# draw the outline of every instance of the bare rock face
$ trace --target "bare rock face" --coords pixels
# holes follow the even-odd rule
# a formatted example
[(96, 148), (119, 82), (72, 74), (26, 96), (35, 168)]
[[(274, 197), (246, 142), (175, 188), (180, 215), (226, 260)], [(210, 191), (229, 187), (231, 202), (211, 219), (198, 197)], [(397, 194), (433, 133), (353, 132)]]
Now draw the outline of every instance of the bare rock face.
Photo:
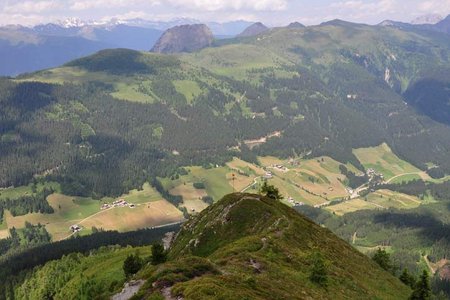
[(247, 28), (240, 34), (239, 33), (238, 37), (250, 37), (258, 35), (265, 32), (269, 30), (269, 28), (260, 22), (256, 22), (258, 23), (253, 24)]
[(151, 52), (162, 53), (170, 53), (193, 52), (212, 45), (214, 38), (212, 31), (204, 24), (195, 24), (193, 25), (186, 25), (176, 26), (165, 31), (153, 48)]

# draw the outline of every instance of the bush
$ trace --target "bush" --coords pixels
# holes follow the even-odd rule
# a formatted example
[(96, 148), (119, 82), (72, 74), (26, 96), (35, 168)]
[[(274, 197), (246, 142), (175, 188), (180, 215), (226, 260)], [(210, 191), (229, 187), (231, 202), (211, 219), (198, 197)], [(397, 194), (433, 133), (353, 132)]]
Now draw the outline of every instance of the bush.
[(141, 268), (143, 264), (143, 262), (141, 258), (140, 258), (138, 254), (133, 254), (135, 255), (129, 255), (125, 260), (123, 266), (123, 268), (125, 275), (127, 278), (137, 273)]
[(315, 253), (312, 257), (312, 266), (311, 273), (309, 277), (310, 280), (315, 283), (321, 286), (326, 287), (328, 284), (327, 265), (326, 267), (325, 261), (323, 257), (320, 253)]
[(393, 267), (391, 262), (389, 253), (388, 253), (384, 250), (380, 248), (378, 248), (377, 252), (373, 255), (372, 259), (382, 268), (387, 271), (392, 271)]
[(214, 202), (213, 198), (210, 196), (203, 196), (202, 199), (202, 201), (210, 205), (212, 205)]
[(167, 260), (167, 254), (162, 244), (160, 243), (154, 243), (152, 246), (152, 253), (151, 262), (153, 265), (157, 265), (163, 263)]
[(195, 183), (193, 184), (194, 188), (199, 189), (205, 189), (205, 187), (204, 183), (200, 182)]

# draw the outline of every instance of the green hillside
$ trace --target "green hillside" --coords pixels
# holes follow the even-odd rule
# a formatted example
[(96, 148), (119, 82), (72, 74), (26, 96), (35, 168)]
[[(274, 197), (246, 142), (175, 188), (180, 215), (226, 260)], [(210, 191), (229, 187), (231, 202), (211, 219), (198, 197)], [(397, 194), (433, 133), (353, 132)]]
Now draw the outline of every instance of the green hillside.
[(136, 253), (145, 259), (150, 253), (150, 247), (129, 248), (121, 248), (117, 246), (111, 246), (92, 251), (89, 255), (84, 255), (79, 253), (75, 253), (65, 256), (61, 259), (47, 263), (45, 266), (37, 268), (33, 272), (15, 291), (15, 299), (45, 299), (50, 296), (53, 299), (107, 299), (110, 294), (120, 289), (126, 278), (122, 270), (123, 262), (128, 255), (132, 255)]
[[(230, 194), (184, 225), (177, 237), (169, 253), (169, 261), (161, 266), (144, 268), (140, 276), (149, 279), (137, 299), (160, 299), (155, 295), (170, 295), (187, 299), (235, 299), (236, 295), (245, 299), (407, 299), (411, 291), (394, 277), (381, 269), (366, 257), (338, 238), (326, 229), (320, 227), (279, 202), (253, 194)], [(326, 270), (327, 284), (314, 283), (310, 278), (317, 257), (323, 258)]]
[[(425, 172), (432, 165), (431, 175), (440, 177), (450, 173), (450, 164), (447, 157), (450, 146), (450, 132), (448, 127), (417, 111), (405, 104), (411, 93), (404, 94), (414, 83), (429, 77), (432, 69), (450, 69), (450, 43), (445, 35), (435, 34), (431, 35), (388, 27), (360, 25), (338, 21), (333, 21), (317, 26), (302, 28), (276, 28), (254, 38), (232, 39), (195, 53), (171, 56), (120, 49), (102, 51), (92, 56), (74, 61), (62, 67), (20, 77), (16, 82), (15, 89), (26, 89), (27, 80), (61, 84), (55, 102), (41, 108), (55, 122), (70, 121), (81, 133), (70, 133), (73, 141), (66, 154), (80, 147), (80, 137), (93, 155), (103, 154), (92, 140), (96, 139), (114, 146), (125, 143), (130, 145), (123, 155), (130, 158), (137, 145), (147, 151), (150, 145), (164, 156), (179, 153), (177, 160), (186, 166), (229, 160), (232, 155), (255, 161), (255, 155), (286, 158), (294, 155), (329, 156), (343, 163), (350, 163), (363, 170), (351, 150), (378, 146), (385, 142), (399, 158)], [(71, 118), (60, 116), (55, 120), (63, 94), (68, 98), (62, 107), (75, 112)], [(247, 152), (248, 142), (270, 136), (275, 132), (279, 134)], [(108, 115), (114, 124), (108, 129), (102, 123), (100, 113)], [(45, 159), (45, 168), (38, 164), (34, 172), (49, 169), (56, 164)], [(1, 134), (3, 140), (12, 139), (13, 126)], [(123, 126), (135, 132), (124, 137)], [(74, 110), (80, 103), (84, 106), (84, 110)], [(69, 83), (82, 90), (75, 92)], [(68, 158), (55, 156), (60, 161)], [(134, 114), (134, 120), (125, 117)], [(6, 181), (11, 182), (12, 173)], [(113, 143), (112, 136), (118, 136)]]

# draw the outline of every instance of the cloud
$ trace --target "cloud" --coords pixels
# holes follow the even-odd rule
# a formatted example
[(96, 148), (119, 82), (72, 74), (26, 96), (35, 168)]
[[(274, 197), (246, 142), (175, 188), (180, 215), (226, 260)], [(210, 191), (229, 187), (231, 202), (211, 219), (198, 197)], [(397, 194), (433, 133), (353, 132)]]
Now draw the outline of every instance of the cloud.
[(418, 9), (423, 12), (430, 13), (440, 13), (438, 14), (446, 13), (450, 12), (450, 0), (433, 0), (435, 1), (429, 0), (431, 1), (424, 1), (420, 3)]
[(210, 11), (223, 11), (232, 10), (236, 11), (240, 10), (261, 11), (279, 11), (286, 10), (288, 6), (288, 0), (168, 0), (169, 3), (177, 7), (181, 7), (190, 9)]
[(350, 11), (354, 11), (370, 13), (378, 13), (376, 14), (382, 13), (393, 12), (397, 6), (397, 1), (393, 0), (370, 1), (355, 0), (351, 1), (346, 1), (331, 3), (330, 7), (334, 9)]
[(95, 9), (112, 9), (133, 7), (142, 6), (153, 6), (160, 5), (162, 1), (156, 0), (73, 0), (71, 6), (70, 4), (70, 9), (75, 11), (79, 11)]
[(50, 11), (57, 9), (62, 8), (61, 3), (54, 1), (23, 1), (25, 2), (14, 3), (16, 4), (8, 5), (4, 6), (2, 12), (8, 14), (10, 13), (15, 14), (26, 14), (30, 13), (33, 14), (42, 13)]

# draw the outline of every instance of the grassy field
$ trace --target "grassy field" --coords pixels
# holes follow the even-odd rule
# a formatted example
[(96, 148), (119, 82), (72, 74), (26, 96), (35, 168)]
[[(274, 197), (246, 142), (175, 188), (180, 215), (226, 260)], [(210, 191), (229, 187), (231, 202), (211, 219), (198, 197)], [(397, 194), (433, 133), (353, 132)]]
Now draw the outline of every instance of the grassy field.
[(213, 168), (209, 169), (205, 169), (201, 167), (187, 167), (188, 174), (179, 177), (178, 179), (160, 178), (159, 179), (166, 190), (171, 191), (178, 191), (184, 198), (186, 192), (186, 197), (187, 199), (192, 197), (192, 191), (186, 188), (176, 189), (183, 185), (193, 185), (193, 183), (204, 183), (206, 194), (214, 198), (216, 201), (220, 199), (225, 195), (233, 192), (232, 186), (228, 184), (227, 175), (230, 170), (226, 167)]
[(283, 58), (273, 53), (269, 53), (263, 49), (255, 45), (246, 44), (248, 45), (229, 45), (218, 48), (207, 48), (197, 53), (183, 56), (183, 58), (189, 62), (199, 66), (205, 67), (217, 74), (228, 76), (238, 79), (250, 79), (248, 72), (253, 69), (274, 68), (278, 70), (280, 63), (290, 65), (291, 63)]
[(20, 228), (24, 227), (24, 223), (27, 221), (33, 224), (37, 224), (39, 223), (45, 225), (47, 230), (52, 236), (53, 240), (59, 240), (67, 236), (70, 232), (69, 227), (75, 224), (79, 221), (92, 215), (100, 210), (100, 205), (99, 201), (83, 198), (70, 197), (58, 194), (54, 194), (48, 197), (48, 201), (55, 211), (55, 214), (45, 214), (35, 213), (14, 217), (7, 211), (5, 211), (5, 217), (8, 228)]
[[(32, 184), (29, 184), (29, 185), (17, 187), (12, 188), (0, 189), (0, 199), (7, 199), (5, 198), (13, 199), (18, 198), (22, 196), (30, 195), (33, 193), (32, 188)], [(47, 188), (51, 188), (56, 191), (60, 191), (60, 188), (58, 183), (52, 182), (47, 182), (49, 183), (42, 184), (38, 183), (36, 186), (36, 191), (41, 191), (44, 187)]]
[(368, 209), (386, 209), (390, 208), (407, 209), (411, 209), (417, 207), (423, 203), (420, 199), (414, 196), (398, 193), (388, 190), (379, 190), (375, 192), (368, 195), (363, 199), (355, 199), (347, 201), (334, 205), (326, 207), (326, 209), (335, 213), (338, 215), (341, 215), (359, 210)]
[[(268, 170), (272, 171), (274, 175), (282, 180), (281, 184), (283, 189), (292, 197), (297, 197), (303, 202), (310, 204), (319, 204), (329, 200), (338, 199), (349, 196), (344, 184), (346, 177), (340, 173), (339, 167), (340, 163), (329, 157), (322, 157), (306, 160), (299, 160), (295, 162), (269, 157), (263, 157), (258, 159)], [(288, 169), (282, 170), (272, 166), (279, 165), (286, 167)], [(346, 167), (351, 170), (356, 170), (351, 164)]]
[(142, 188), (142, 190), (133, 190), (131, 191), (127, 194), (122, 195), (120, 198), (125, 200), (129, 203), (139, 204), (142, 203), (146, 203), (152, 201), (160, 200), (161, 196), (149, 183), (145, 183)]
[(399, 184), (409, 182), (415, 180), (419, 180), (424, 178), (418, 174), (407, 174), (409, 175), (405, 175), (393, 178), (394, 179), (390, 180), (390, 183), (395, 184)]
[(354, 150), (353, 152), (358, 159), (363, 165), (366, 169), (371, 168), (384, 175), (386, 180), (388, 180), (396, 176), (404, 174), (412, 175), (413, 173), (417, 174), (421, 174), (425, 177), (424, 172), (407, 162), (402, 160), (394, 154), (387, 144), (383, 144), (377, 147), (367, 148), (363, 148)]
[(170, 194), (175, 195), (181, 195), (183, 198), (183, 203), (181, 206), (186, 208), (189, 212), (200, 212), (208, 206), (202, 199), (204, 196), (208, 196), (205, 189), (196, 189), (191, 183), (187, 183), (178, 186), (170, 190)]
[(77, 223), (83, 227), (88, 228), (94, 227), (93, 226), (107, 230), (130, 231), (138, 229), (162, 225), (177, 222), (183, 220), (183, 213), (174, 206), (165, 200), (160, 200), (144, 204), (138, 204), (135, 208), (123, 207), (110, 209), (100, 212), (91, 218), (79, 222)]
[(177, 91), (181, 94), (185, 95), (186, 98), (189, 104), (193, 103), (193, 100), (202, 93), (201, 89), (195, 81), (187, 80), (174, 80), (173, 83)]
[(383, 207), (378, 206), (368, 201), (364, 201), (363, 199), (353, 199), (339, 204), (326, 207), (326, 209), (336, 214), (337, 215), (343, 215), (347, 213), (354, 212), (359, 210), (370, 209), (383, 209)]
[(417, 207), (423, 202), (420, 199), (414, 196), (393, 192), (389, 190), (379, 190), (373, 193), (372, 193), (367, 196), (367, 201), (381, 206), (387, 208), (391, 208), (408, 209)]

